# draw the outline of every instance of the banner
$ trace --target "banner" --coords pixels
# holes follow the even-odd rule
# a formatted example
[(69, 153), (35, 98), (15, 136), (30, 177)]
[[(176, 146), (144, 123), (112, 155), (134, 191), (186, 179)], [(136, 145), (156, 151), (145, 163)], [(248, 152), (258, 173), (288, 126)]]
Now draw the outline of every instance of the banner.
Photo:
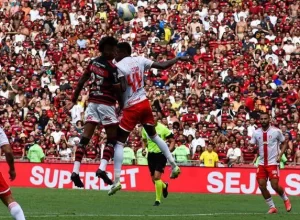
[[(174, 192), (199, 193), (246, 194), (261, 194), (256, 181), (256, 168), (213, 168), (191, 167), (181, 167), (182, 173), (178, 179), (173, 180), (169, 179), (170, 169), (168, 166), (163, 176), (163, 180), (169, 182), (169, 191)], [(3, 162), (1, 165), (1, 171), (11, 186), (22, 187), (55, 188), (76, 188), (72, 183), (70, 179), (73, 166), (72, 164), (44, 163), (39, 164), (27, 163), (15, 163), (17, 178), (12, 183), (8, 179), (8, 167)], [(154, 186), (152, 183), (148, 168), (147, 166), (123, 166), (121, 176), (122, 190), (137, 191), (154, 191)], [(88, 190), (107, 190), (111, 187), (109, 186), (95, 176), (95, 172), (98, 168), (98, 165), (86, 164), (82, 164), (81, 169), (80, 176), (84, 183), (84, 188)], [(300, 169), (289, 169), (280, 170), (280, 184), (284, 187), (287, 194), (300, 196)], [(108, 176), (112, 177), (113, 166), (108, 164)], [(268, 187), (271, 193), (276, 194), (269, 185)]]

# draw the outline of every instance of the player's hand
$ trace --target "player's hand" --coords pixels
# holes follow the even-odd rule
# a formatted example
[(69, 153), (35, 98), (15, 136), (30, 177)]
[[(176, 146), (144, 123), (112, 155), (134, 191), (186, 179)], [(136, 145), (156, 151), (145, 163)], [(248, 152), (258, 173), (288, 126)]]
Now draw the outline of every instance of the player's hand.
[(16, 178), (16, 174), (15, 170), (9, 170), (10, 181), (11, 180), (12, 181)]
[(277, 163), (280, 163), (281, 159), (280, 155), (278, 156), (277, 157)]
[(186, 62), (190, 62), (194, 63), (194, 61), (192, 57), (190, 56), (183, 56), (178, 58), (180, 59), (178, 60)]
[(67, 102), (67, 103), (64, 108), (64, 111), (67, 112), (72, 109), (75, 104), (72, 102)]

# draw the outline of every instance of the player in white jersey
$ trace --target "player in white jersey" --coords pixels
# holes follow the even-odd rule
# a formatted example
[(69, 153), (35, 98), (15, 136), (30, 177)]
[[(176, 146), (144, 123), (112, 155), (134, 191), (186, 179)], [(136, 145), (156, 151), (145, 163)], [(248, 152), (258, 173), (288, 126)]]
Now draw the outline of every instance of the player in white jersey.
[[(0, 174), (0, 197), (2, 201), (8, 208), (10, 212), (10, 213), (15, 220), (25, 220), (25, 217), (22, 209), (20, 205), (16, 202), (12, 196), (12, 194), (10, 188), (3, 177), (1, 171)], [(14, 166), (14, 157), (7, 137), (5, 133), (1, 127), (0, 129), (0, 146), (1, 150), (5, 153), (6, 160), (9, 167), (9, 172), (10, 180), (12, 181), (16, 178), (16, 174)]]
[(270, 125), (270, 116), (266, 113), (260, 114), (260, 120), (263, 127), (255, 130), (250, 141), (250, 145), (257, 145), (259, 149), (259, 153), (260, 159), (258, 168), (257, 173), (257, 180), (258, 184), (263, 196), (270, 208), (268, 212), (269, 214), (278, 213), (277, 208), (276, 208), (270, 193), (267, 188), (267, 184), (268, 178), (271, 183), (272, 188), (278, 193), (283, 200), (286, 208), (287, 212), (290, 212), (292, 208), (291, 204), (288, 198), (283, 189), (279, 184), (279, 163), (281, 158), (285, 151), (287, 146), (285, 138), (282, 133), (280, 129), (277, 128)]
[[(120, 121), (117, 142), (115, 146), (114, 159), (114, 177), (115, 175), (114, 183), (108, 194), (111, 195), (121, 189), (120, 178), (121, 169), (123, 158), (123, 147), (130, 133), (135, 127), (138, 124), (142, 124), (148, 135), (151, 139), (154, 142), (158, 145), (161, 151), (169, 161), (172, 167), (171, 178), (177, 178), (180, 173), (180, 170), (169, 150), (168, 146), (157, 134), (155, 128), (155, 124), (150, 103), (146, 96), (146, 93), (144, 89), (144, 72), (150, 68), (163, 69), (167, 69), (179, 61), (191, 61), (190, 57), (177, 57), (171, 60), (159, 63), (142, 57), (131, 57), (131, 47), (127, 42), (117, 44), (118, 54), (116, 58), (117, 63), (116, 64), (120, 76), (124, 76), (126, 80), (126, 90), (123, 94), (123, 101), (124, 105), (122, 117)], [(101, 170), (105, 169), (107, 161), (102, 159), (99, 169)]]

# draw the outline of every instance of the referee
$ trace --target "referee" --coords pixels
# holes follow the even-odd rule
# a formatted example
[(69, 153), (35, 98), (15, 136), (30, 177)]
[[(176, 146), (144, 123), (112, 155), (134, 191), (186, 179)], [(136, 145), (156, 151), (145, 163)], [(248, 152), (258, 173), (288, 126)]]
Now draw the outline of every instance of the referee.
[[(156, 200), (154, 204), (154, 206), (159, 206), (161, 202), (161, 196), (163, 193), (163, 195), (165, 199), (168, 195), (168, 183), (166, 183), (161, 180), (161, 176), (164, 171), (165, 165), (166, 167), (167, 160), (166, 158), (160, 150), (158, 146), (149, 138), (144, 128), (143, 127), (142, 134), (143, 142), (145, 147), (147, 147), (148, 151), (148, 165), (152, 179), (153, 183), (155, 184), (156, 196)], [(157, 133), (164, 141), (168, 141), (170, 143), (169, 146), (170, 151), (174, 151), (175, 141), (172, 132), (165, 126), (157, 121), (158, 119), (158, 115), (156, 111), (152, 111), (155, 123), (155, 128)]]

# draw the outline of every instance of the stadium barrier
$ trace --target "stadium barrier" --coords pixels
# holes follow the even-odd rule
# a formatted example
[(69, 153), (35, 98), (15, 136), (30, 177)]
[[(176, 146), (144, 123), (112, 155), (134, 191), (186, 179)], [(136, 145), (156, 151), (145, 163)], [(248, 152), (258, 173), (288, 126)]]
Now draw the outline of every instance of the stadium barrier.
[[(191, 167), (182, 167), (182, 173), (179, 179), (169, 180), (170, 168), (167, 166), (163, 180), (170, 182), (170, 192), (200, 193), (239, 194), (261, 194), (256, 182), (256, 168), (213, 168)], [(15, 164), (17, 175), (16, 180), (8, 184), (12, 186), (19, 187), (54, 188), (77, 188), (70, 182), (70, 177), (73, 165), (69, 163), (17, 163)], [(147, 166), (123, 166), (121, 177), (121, 181), (123, 190), (136, 191), (154, 191), (154, 187), (151, 180)], [(280, 181), (285, 190), (288, 195), (300, 196), (300, 169), (291, 168), (291, 167), (280, 171)], [(102, 180), (98, 179), (95, 175), (95, 171), (99, 168), (97, 164), (82, 164), (80, 175), (85, 185), (85, 189), (90, 190), (108, 190), (110, 186), (105, 185)], [(112, 177), (113, 166), (108, 164), (108, 175)], [(4, 177), (8, 180), (8, 172), (3, 172)], [(268, 187), (273, 195), (275, 193), (269, 185)], [(0, 162), (2, 169), (5, 165), (4, 162)]]

